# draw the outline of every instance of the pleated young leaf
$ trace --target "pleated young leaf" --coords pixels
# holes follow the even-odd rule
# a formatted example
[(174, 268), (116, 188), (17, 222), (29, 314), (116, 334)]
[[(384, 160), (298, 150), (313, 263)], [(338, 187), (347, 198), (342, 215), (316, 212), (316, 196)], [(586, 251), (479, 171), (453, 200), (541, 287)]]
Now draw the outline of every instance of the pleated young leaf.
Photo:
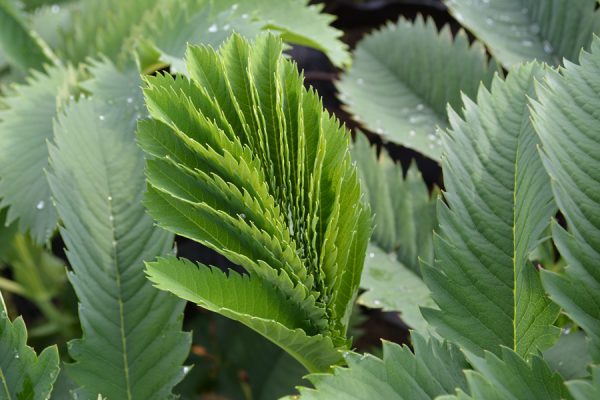
[(0, 294), (0, 399), (22, 399), (41, 400), (48, 399), (59, 372), (59, 354), (56, 346), (45, 348), (38, 357), (32, 348), (27, 346), (27, 331), (23, 319), (19, 317), (13, 323), (8, 318), (4, 301)]
[(589, 45), (594, 33), (600, 32), (600, 14), (595, 10), (596, 0), (473, 0), (446, 0), (445, 2), (453, 16), (489, 47), (490, 51), (506, 68), (524, 61), (536, 60), (553, 65), (561, 64), (563, 58), (571, 60), (576, 59), (581, 48)]
[(543, 282), (553, 300), (563, 307), (568, 315), (583, 328), (592, 341), (592, 355), (596, 362), (600, 361), (600, 311), (597, 306), (600, 302), (600, 197), (597, 192), (600, 179), (600, 132), (599, 117), (595, 111), (600, 104), (600, 90), (597, 83), (600, 70), (600, 40), (594, 39), (591, 53), (582, 53), (579, 66), (568, 62), (560, 72), (549, 72), (538, 90), (539, 103), (535, 103), (535, 125), (543, 146), (542, 157), (545, 167), (551, 178), (553, 192), (559, 207), (567, 222), (568, 231), (553, 223), (553, 237), (555, 243), (568, 265), (564, 275), (543, 271)]
[[(337, 349), (347, 349), (346, 330), (358, 286), (371, 226), (369, 210), (361, 203), (361, 189), (347, 149), (349, 134), (335, 119), (325, 113), (315, 91), (305, 89), (294, 63), (283, 58), (280, 38), (270, 34), (259, 36), (253, 45), (235, 34), (218, 52), (205, 46), (188, 48), (187, 65), (191, 78), (163, 76), (149, 78), (145, 96), (153, 120), (139, 125), (138, 136), (141, 146), (153, 158), (147, 162), (148, 191), (145, 200), (149, 213), (166, 229), (195, 240), (219, 252), (248, 271), (249, 277), (229, 275), (171, 258), (148, 264), (149, 277), (159, 287), (244, 323), (287, 350), (311, 371), (323, 371), (341, 360)], [(206, 282), (228, 289), (225, 293), (212, 290)], [(269, 307), (261, 306), (261, 295), (272, 299)]]
[(528, 96), (533, 96), (534, 81), (542, 77), (545, 70), (533, 62), (511, 70), (505, 82), (495, 77), (490, 93), (483, 87), (479, 92), (476, 105), (465, 97), (464, 120), (450, 110), (451, 127), (444, 139), (445, 154), (442, 160), (445, 188), (445, 202), (438, 202), (439, 235), (434, 236), (435, 262), (433, 266), (423, 264), (423, 276), (440, 310), (422, 309), (423, 314), (444, 338), (455, 341), (470, 352), (480, 355), (486, 350), (499, 355), (503, 345), (525, 358), (550, 345), (559, 332), (552, 325), (560, 310), (545, 296), (536, 268), (528, 261), (528, 255), (535, 249), (555, 210), (549, 183), (537, 151), (538, 140), (531, 123), (528, 108)]
[(9, 108), (0, 112), (0, 199), (0, 207), (8, 207), (7, 224), (18, 219), (19, 229), (23, 232), (29, 232), (36, 243), (45, 243), (54, 231), (57, 223), (57, 215), (50, 199), (50, 191), (44, 172), (48, 165), (48, 154), (47, 141), (52, 139), (52, 121), (68, 99), (70, 94), (76, 90), (77, 74), (72, 68), (51, 67), (45, 73), (34, 72), (25, 84), (17, 86), (14, 94), (3, 100)]
[(446, 107), (448, 103), (457, 110), (462, 106), (461, 93), (474, 97), (481, 82), (488, 86), (498, 66), (488, 63), (484, 48), (478, 43), (471, 45), (465, 33), (461, 31), (453, 38), (448, 25), (438, 32), (433, 19), (424, 20), (419, 16), (412, 22), (401, 19), (365, 37), (356, 47), (352, 68), (345, 74), (337, 85), (341, 98), (356, 121), (363, 123), (366, 128), (382, 136), (383, 141), (389, 141), (414, 149), (435, 160), (439, 159), (441, 152), (441, 142), (436, 132), (437, 127), (445, 128), (447, 124)]
[(73, 269), (69, 278), (80, 301), (79, 314), (84, 336), (69, 343), (69, 352), (75, 362), (66, 366), (70, 378), (80, 386), (84, 397), (106, 397), (110, 399), (164, 399), (169, 397), (173, 388), (184, 376), (182, 365), (189, 351), (190, 337), (181, 331), (184, 303), (172, 296), (154, 289), (143, 274), (143, 261), (169, 252), (173, 241), (172, 235), (154, 226), (141, 203), (144, 190), (143, 157), (134, 140), (135, 114), (133, 107), (108, 105), (100, 97), (96, 100), (82, 100), (69, 106), (64, 114), (59, 116), (55, 129), (56, 146), (50, 146), (51, 170), (49, 181), (59, 214), (63, 222), (61, 233), (67, 248), (67, 256)]
[(346, 356), (349, 368), (335, 368), (333, 374), (309, 374), (308, 379), (315, 385), (315, 389), (300, 388), (301, 399), (306, 400), (318, 399), (329, 400), (367, 399), (432, 400), (444, 394), (453, 394), (458, 387), (466, 391), (467, 383), (462, 370), (469, 367), (464, 357), (457, 347), (449, 343), (442, 342), (435, 338), (426, 339), (418, 334), (412, 333), (414, 353), (407, 347), (388, 342), (383, 342), (383, 359), (367, 354), (363, 356), (350, 352)]

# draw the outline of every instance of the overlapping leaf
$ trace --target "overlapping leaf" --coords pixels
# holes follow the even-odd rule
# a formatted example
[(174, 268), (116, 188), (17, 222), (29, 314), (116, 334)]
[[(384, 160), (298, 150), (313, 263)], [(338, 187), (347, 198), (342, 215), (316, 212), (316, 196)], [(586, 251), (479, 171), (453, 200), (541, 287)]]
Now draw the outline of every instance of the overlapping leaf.
[(86, 56), (102, 54), (121, 63), (131, 58), (131, 50), (137, 46), (143, 62), (143, 67), (156, 67), (157, 62), (175, 65), (176, 70), (183, 72), (183, 58), (187, 43), (197, 43), (210, 44), (217, 47), (234, 31), (252, 38), (262, 30), (272, 30), (278, 32), (285, 41), (307, 46), (321, 50), (327, 54), (335, 65), (341, 66), (349, 64), (349, 56), (346, 45), (340, 40), (341, 32), (329, 26), (334, 18), (321, 12), (323, 6), (315, 5), (309, 6), (307, 0), (261, 0), (243, 1), (221, 0), (166, 0), (160, 1), (134, 0), (125, 2), (118, 0), (83, 0), (80, 12), (76, 13), (73, 24), (65, 36), (64, 54), (71, 60), (82, 61)]
[(542, 358), (534, 355), (528, 363), (514, 352), (503, 347), (499, 356), (486, 352), (484, 358), (472, 357), (468, 358), (475, 370), (465, 371), (471, 395), (470, 396), (459, 390), (457, 396), (443, 396), (437, 400), (450, 400), (454, 399), (467, 400), (519, 400), (523, 399), (540, 400), (557, 400), (570, 399), (569, 393), (560, 376), (556, 373), (552, 372)]
[[(161, 226), (211, 247), (245, 269), (250, 277), (239, 276), (232, 272), (229, 277), (218, 271), (171, 258), (147, 265), (150, 278), (159, 286), (244, 323), (284, 348), (312, 371), (326, 370), (341, 358), (335, 349), (347, 347), (345, 335), (357, 290), (370, 230), (369, 210), (361, 203), (361, 189), (347, 149), (349, 134), (334, 119), (325, 113), (315, 91), (306, 90), (294, 64), (282, 57), (282, 43), (275, 35), (260, 35), (253, 46), (235, 34), (218, 52), (209, 47), (192, 47), (188, 50), (187, 69), (192, 79), (161, 76), (150, 78), (145, 93), (149, 110), (154, 120), (140, 125), (138, 136), (141, 145), (153, 158), (147, 162), (148, 190), (145, 204)], [(270, 296), (270, 305), (261, 305), (260, 295)], [(212, 286), (226, 288), (225, 292), (211, 290)]]
[(466, 360), (456, 346), (431, 338), (427, 340), (418, 334), (412, 333), (414, 354), (407, 347), (384, 341), (383, 348), (384, 354), (382, 360), (366, 353), (363, 357), (352, 352), (345, 355), (349, 368), (336, 368), (333, 374), (319, 374), (309, 375), (308, 379), (315, 385), (315, 389), (300, 388), (301, 398), (306, 400), (317, 399), (329, 400), (370, 399), (386, 399), (427, 400), (436, 398), (441, 395), (454, 393), (457, 388), (466, 389), (466, 380), (462, 370), (468, 367)]
[(581, 48), (590, 45), (593, 34), (600, 32), (600, 14), (595, 9), (597, 0), (445, 0), (453, 16), (480, 39), (487, 44), (492, 54), (507, 68), (518, 63), (535, 59), (553, 65), (561, 64), (563, 58), (571, 60), (576, 59)]
[(9, 207), (7, 215), (7, 224), (18, 219), (20, 230), (24, 232), (29, 231), (36, 242), (43, 243), (49, 239), (56, 226), (57, 218), (56, 212), (50, 200), (50, 191), (44, 173), (48, 163), (47, 141), (52, 139), (52, 121), (77, 85), (77, 74), (72, 68), (52, 67), (46, 73), (34, 72), (25, 85), (17, 86), (14, 94), (4, 100), (9, 108), (0, 112), (0, 194), (1, 200), (0, 207)]
[(530, 63), (510, 71), (506, 82), (495, 77), (490, 94), (484, 87), (479, 92), (476, 105), (465, 97), (464, 121), (454, 112), (450, 112), (451, 129), (444, 138), (445, 155), (442, 160), (446, 203), (438, 203), (439, 235), (434, 237), (435, 261), (433, 266), (423, 264), (423, 277), (441, 311), (422, 309), (423, 315), (443, 336), (458, 343), (469, 351), (480, 355), (484, 349), (500, 355), (500, 346), (506, 346), (525, 358), (552, 343), (558, 332), (552, 325), (559, 311), (545, 295), (536, 268), (528, 261), (528, 255), (535, 249), (555, 210), (551, 191), (537, 151), (537, 137), (532, 126), (528, 109), (528, 96), (533, 96), (534, 80), (542, 77), (544, 70), (536, 64)]
[(43, 70), (44, 63), (51, 63), (53, 56), (49, 48), (36, 34), (29, 30), (20, 16), (12, 3), (8, 0), (0, 0), (0, 46), (10, 63), (19, 68), (25, 73), (30, 69)]
[(52, 389), (59, 372), (59, 357), (58, 350), (55, 346), (44, 349), (38, 357), (32, 348), (27, 346), (27, 331), (23, 319), (19, 317), (12, 323), (7, 316), (6, 307), (3, 299), (0, 295), (0, 399), (20, 399), (43, 400), (49, 398)]
[(433, 230), (436, 225), (435, 202), (430, 195), (427, 187), (416, 165), (412, 164), (404, 177), (401, 165), (394, 163), (383, 149), (378, 157), (375, 148), (370, 146), (367, 138), (363, 135), (357, 135), (356, 140), (351, 150), (353, 159), (357, 163), (363, 191), (368, 199), (374, 214), (374, 231), (370, 241), (388, 253), (397, 253), (399, 260), (416, 274), (420, 276), (419, 258), (426, 262), (433, 262)]
[(134, 140), (135, 117), (137, 112), (133, 104), (110, 105), (101, 99), (110, 89), (96, 91), (97, 99), (80, 101), (68, 106), (65, 113), (59, 117), (55, 130), (56, 142), (50, 149), (52, 171), (48, 178), (64, 227), (61, 232), (67, 248), (67, 256), (73, 269), (69, 276), (80, 302), (79, 313), (84, 337), (70, 343), (69, 351), (75, 362), (67, 366), (69, 375), (81, 388), (83, 397), (95, 398), (99, 395), (112, 399), (164, 399), (169, 397), (173, 388), (184, 376), (183, 364), (189, 349), (190, 337), (181, 331), (183, 302), (168, 294), (157, 290), (146, 280), (143, 271), (143, 261), (168, 252), (173, 242), (172, 235), (154, 226), (152, 219), (146, 215), (141, 202), (144, 190), (143, 157)]
[(542, 142), (544, 166), (551, 177), (552, 186), (557, 203), (567, 222), (568, 231), (553, 223), (554, 241), (568, 265), (565, 275), (543, 272), (544, 285), (552, 297), (586, 332), (593, 342), (592, 351), (595, 361), (600, 361), (600, 268), (600, 197), (598, 193), (600, 178), (600, 130), (598, 126), (600, 118), (596, 111), (600, 101), (600, 90), (598, 86), (598, 74), (600, 70), (600, 41), (596, 38), (592, 45), (592, 53), (582, 53), (579, 65), (568, 63), (561, 72), (550, 72), (538, 90), (539, 102), (535, 104), (535, 126)]
[(437, 161), (441, 153), (441, 142), (436, 132), (438, 126), (447, 127), (446, 107), (448, 103), (457, 110), (462, 106), (461, 91), (469, 96), (474, 96), (481, 82), (488, 85), (497, 66), (488, 63), (483, 46), (477, 43), (470, 45), (467, 37), (462, 31), (453, 39), (448, 25), (438, 32), (434, 22), (417, 17), (413, 23), (403, 19), (369, 35), (358, 44), (354, 54), (353, 66), (342, 78), (337, 86), (342, 100), (358, 122), (362, 121), (368, 129), (381, 135), (383, 139), (414, 149)]
[(382, 151), (378, 158), (375, 148), (370, 146), (365, 136), (358, 134), (352, 149), (353, 160), (357, 163), (363, 191), (368, 199), (374, 214), (374, 231), (368, 251), (360, 286), (367, 290), (359, 299), (359, 303), (368, 307), (401, 312), (402, 319), (411, 327), (422, 331), (427, 325), (419, 310), (420, 306), (434, 307), (428, 289), (420, 277), (419, 258), (427, 262), (433, 262), (433, 230), (435, 222), (435, 201), (430, 198), (427, 188), (416, 166), (412, 165), (404, 178), (401, 166), (396, 164)]

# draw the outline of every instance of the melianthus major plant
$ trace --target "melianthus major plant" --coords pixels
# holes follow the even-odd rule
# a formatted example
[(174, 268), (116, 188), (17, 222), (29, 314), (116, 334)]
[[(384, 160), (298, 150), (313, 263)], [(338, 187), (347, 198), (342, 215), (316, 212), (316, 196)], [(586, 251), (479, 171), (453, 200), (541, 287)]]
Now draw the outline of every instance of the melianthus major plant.
[[(404, 172), (383, 150), (373, 149), (360, 131), (351, 146), (349, 131), (325, 111), (315, 89), (305, 89), (297, 66), (283, 55), (284, 41), (320, 48), (340, 67), (350, 64), (328, 17), (301, 1), (277, 2), (104, 2), (85, 0), (39, 8), (37, 1), (20, 6), (0, 0), (2, 80), (21, 83), (0, 86), (5, 95), (0, 104), (0, 190), (6, 223), (1, 259), (14, 270), (14, 280), (0, 280), (2, 291), (26, 297), (37, 305), (49, 322), (30, 332), (70, 339), (65, 368), (55, 346), (36, 355), (27, 345), (23, 321), (10, 322), (4, 302), (0, 323), (0, 398), (62, 398), (157, 399), (196, 395), (175, 388), (194, 376), (186, 362), (192, 337), (182, 329), (184, 299), (246, 325), (290, 354), (310, 373), (299, 395), (308, 399), (596, 399), (600, 394), (598, 366), (600, 331), (598, 268), (600, 258), (599, 135), (597, 110), (600, 64), (599, 18), (595, 1), (455, 0), (446, 2), (452, 15), (482, 41), (470, 43), (462, 30), (455, 35), (424, 18), (390, 23), (357, 44), (353, 62), (338, 83), (340, 97), (355, 120), (383, 140), (411, 148), (440, 163), (444, 189), (428, 189), (414, 163)], [(397, 313), (411, 329), (412, 348), (384, 341), (382, 358), (354, 353), (348, 328), (356, 297), (359, 304)], [(78, 315), (61, 315), (54, 303), (65, 288), (58, 261), (42, 244), (53, 237), (57, 223), (70, 268), (67, 275), (79, 304)], [(213, 249), (241, 269), (226, 271), (178, 257), (173, 250), (173, 233)], [(43, 15), (65, 13), (53, 23), (62, 29), (32, 31)], [(264, 390), (257, 397), (270, 399), (292, 392), (289, 388)], [(260, 370), (258, 356), (249, 364)]]

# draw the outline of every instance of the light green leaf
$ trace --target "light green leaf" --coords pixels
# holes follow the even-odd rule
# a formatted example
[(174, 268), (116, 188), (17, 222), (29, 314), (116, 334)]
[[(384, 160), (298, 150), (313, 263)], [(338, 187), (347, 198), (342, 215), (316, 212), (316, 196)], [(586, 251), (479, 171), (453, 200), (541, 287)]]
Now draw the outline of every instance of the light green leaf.
[[(199, 242), (222, 254), (249, 273), (249, 279), (221, 276), (201, 266), (193, 274), (190, 283), (195, 301), (204, 307), (220, 312), (249, 326), (290, 352), (311, 371), (325, 371), (340, 358), (337, 349), (347, 349), (346, 329), (357, 292), (371, 225), (369, 209), (361, 203), (361, 191), (356, 171), (352, 166), (348, 149), (349, 133), (323, 110), (315, 91), (305, 89), (295, 64), (283, 57), (281, 40), (273, 35), (260, 35), (252, 45), (235, 34), (218, 52), (208, 47), (189, 47), (186, 67), (192, 79), (159, 75), (149, 79), (145, 94), (152, 121), (140, 124), (138, 134), (140, 145), (153, 158), (147, 162), (148, 190), (145, 200), (149, 212), (166, 229)], [(273, 289), (270, 309), (245, 310), (240, 302), (229, 308), (201, 285), (199, 276), (229, 287), (228, 293), (249, 289), (249, 293)], [(187, 291), (181, 282), (174, 281), (179, 263), (174, 260), (164, 260), (149, 266), (150, 277), (159, 286), (169, 284), (169, 289), (180, 295)]]
[(543, 359), (534, 355), (531, 360), (527, 362), (509, 349), (503, 347), (499, 357), (489, 352), (485, 352), (484, 358), (468, 357), (475, 371), (465, 371), (471, 396), (462, 394), (456, 398), (460, 399), (487, 400), (519, 400), (523, 399), (540, 400), (556, 400), (571, 399), (560, 375), (552, 372)]
[(536, 60), (553, 65), (561, 64), (563, 58), (570, 60), (576, 59), (582, 47), (586, 47), (590, 44), (593, 34), (600, 32), (600, 14), (595, 10), (597, 0), (447, 0), (445, 2), (453, 16), (477, 37), (488, 45), (490, 51), (506, 68), (524, 61)]
[(68, 106), (64, 114), (60, 115), (55, 127), (56, 145), (50, 146), (51, 172), (48, 177), (57, 208), (64, 225), (61, 233), (67, 248), (67, 256), (73, 269), (68, 275), (80, 302), (79, 313), (84, 337), (69, 343), (69, 352), (75, 362), (66, 366), (69, 375), (83, 390), (84, 396), (96, 398), (99, 394), (110, 399), (164, 399), (170, 396), (172, 389), (185, 375), (182, 365), (189, 350), (190, 336), (181, 331), (184, 302), (153, 288), (143, 275), (143, 261), (170, 251), (173, 240), (172, 235), (155, 227), (151, 218), (147, 216), (141, 203), (144, 190), (143, 157), (134, 140), (135, 110), (131, 107), (110, 105), (99, 98), (92, 100), (81, 100)]
[(52, 140), (52, 121), (68, 100), (70, 94), (76, 90), (77, 80), (77, 73), (71, 68), (54, 67), (48, 69), (46, 73), (34, 72), (25, 85), (17, 86), (13, 95), (3, 100), (9, 108), (0, 112), (0, 195), (2, 199), (0, 207), (9, 207), (6, 220), (7, 224), (19, 219), (19, 229), (23, 232), (29, 231), (37, 243), (44, 243), (50, 238), (56, 226), (57, 220), (56, 211), (50, 200), (50, 192), (44, 172), (48, 165), (48, 156), (47, 141)]
[(600, 310), (597, 306), (600, 302), (600, 197), (598, 193), (598, 183), (600, 179), (600, 130), (598, 126), (600, 119), (595, 110), (600, 103), (600, 90), (597, 84), (598, 80), (600, 53), (600, 40), (595, 39), (592, 45), (592, 53), (582, 53), (579, 66), (569, 63), (559, 72), (550, 72), (538, 90), (539, 103), (535, 103), (535, 125), (543, 145), (542, 157), (545, 167), (551, 178), (553, 192), (559, 207), (567, 222), (568, 232), (555, 223), (553, 227), (553, 235), (556, 246), (568, 264), (564, 276), (544, 271), (543, 282), (553, 300), (563, 307), (568, 315), (581, 326), (592, 340), (592, 352), (595, 362), (600, 361)]
[(411, 164), (405, 176), (400, 165), (394, 163), (384, 150), (377, 156), (377, 149), (370, 146), (368, 139), (364, 135), (358, 134), (356, 140), (351, 149), (353, 160), (357, 163), (363, 191), (368, 199), (374, 214), (374, 231), (371, 241), (377, 246), (389, 253), (393, 252), (397, 253), (399, 261), (415, 273), (420, 276), (419, 258), (428, 263), (433, 262), (433, 228), (437, 224), (435, 212), (436, 201), (430, 197), (428, 189), (415, 163)]
[(10, 63), (19, 68), (27, 75), (28, 69), (36, 69), (42, 71), (45, 63), (50, 64), (54, 58), (50, 49), (34, 31), (29, 30), (25, 23), (12, 3), (8, 0), (0, 0), (0, 47)]
[(420, 307), (435, 307), (428, 288), (419, 276), (415, 274), (398, 260), (395, 254), (388, 254), (376, 246), (371, 244), (368, 249), (361, 281), (361, 287), (366, 290), (358, 299), (359, 304), (372, 308), (381, 308), (385, 311), (396, 311), (401, 313), (401, 318), (406, 324), (420, 332), (426, 331), (428, 325), (421, 314)]
[(382, 140), (393, 142), (418, 151), (435, 160), (439, 159), (441, 152), (441, 142), (435, 127), (445, 128), (447, 124), (446, 107), (448, 103), (455, 109), (462, 107), (461, 92), (473, 97), (482, 81), (487, 87), (497, 66), (488, 63), (484, 49), (478, 42), (471, 46), (465, 33), (460, 31), (453, 40), (449, 26), (445, 26), (439, 33), (432, 19), (424, 20), (419, 15), (413, 23), (401, 18), (397, 23), (388, 25), (363, 39), (356, 47), (353, 65), (337, 85), (341, 98), (356, 121), (363, 123), (366, 128), (382, 136)]
[(495, 77), (490, 94), (484, 87), (479, 91), (476, 104), (465, 97), (464, 120), (450, 110), (451, 129), (444, 138), (444, 155), (442, 159), (446, 201), (438, 203), (439, 234), (434, 237), (435, 261), (433, 266), (423, 264), (423, 276), (440, 310), (422, 309), (423, 315), (443, 337), (455, 341), (470, 352), (480, 355), (486, 350), (499, 355), (501, 346), (506, 346), (525, 358), (551, 345), (558, 334), (558, 329), (552, 326), (560, 310), (545, 296), (538, 272), (528, 259), (529, 254), (536, 248), (555, 210), (548, 178), (543, 169), (537, 150), (538, 140), (530, 120), (527, 97), (533, 96), (534, 82), (543, 76), (544, 69), (534, 62), (509, 71), (506, 81)]
[(346, 356), (349, 368), (335, 368), (333, 374), (310, 374), (308, 378), (315, 385), (315, 389), (300, 388), (301, 399), (306, 400), (318, 399), (335, 400), (393, 399), (420, 400), (433, 399), (440, 395), (453, 393), (457, 387), (466, 390), (466, 381), (462, 370), (469, 367), (463, 355), (454, 345), (432, 338), (426, 339), (413, 332), (412, 336), (414, 349), (414, 353), (407, 347), (383, 341), (383, 360), (368, 354), (362, 356), (350, 352)]
[(38, 357), (33, 349), (27, 346), (27, 332), (24, 322), (21, 316), (12, 322), (8, 318), (4, 301), (0, 294), (0, 399), (5, 400), (20, 399), (43, 400), (49, 398), (52, 389), (59, 372), (59, 354), (56, 346), (49, 347), (43, 350)]

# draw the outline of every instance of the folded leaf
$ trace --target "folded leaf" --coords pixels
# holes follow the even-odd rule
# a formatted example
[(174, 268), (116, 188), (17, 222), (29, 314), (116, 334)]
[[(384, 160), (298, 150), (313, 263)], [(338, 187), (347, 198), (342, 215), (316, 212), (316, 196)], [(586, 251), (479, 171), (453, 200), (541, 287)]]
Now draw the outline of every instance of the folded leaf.
[(592, 381), (576, 380), (567, 382), (566, 385), (568, 387), (569, 391), (575, 400), (586, 400), (598, 398), (600, 395), (600, 367), (596, 366), (591, 366), (592, 374)]
[(357, 46), (352, 67), (342, 78), (337, 86), (342, 100), (358, 122), (363, 122), (365, 127), (382, 136), (383, 141), (390, 141), (418, 151), (435, 160), (439, 159), (441, 152), (441, 141), (436, 131), (437, 127), (445, 128), (447, 124), (446, 107), (448, 103), (457, 110), (462, 106), (461, 92), (474, 97), (480, 84), (489, 85), (497, 66), (488, 63), (484, 49), (478, 42), (470, 46), (467, 36), (461, 31), (453, 38), (448, 25), (438, 32), (433, 19), (423, 20), (419, 15), (413, 23), (401, 18), (395, 25), (391, 23), (380, 30), (365, 37)]
[(600, 197), (597, 190), (600, 179), (600, 130), (598, 126), (600, 117), (594, 112), (600, 102), (600, 90), (595, 83), (598, 79), (600, 54), (600, 40), (595, 39), (592, 45), (592, 53), (582, 53), (579, 66), (569, 63), (560, 72), (549, 72), (546, 78), (538, 88), (539, 103), (535, 103), (535, 125), (543, 145), (542, 157), (545, 167), (551, 178), (553, 192), (559, 207), (567, 222), (568, 231), (553, 223), (553, 235), (556, 246), (568, 264), (564, 276), (544, 271), (543, 282), (553, 300), (563, 307), (568, 315), (581, 326), (592, 340), (592, 354), (596, 362), (600, 361), (600, 311), (597, 306), (600, 302)]
[(173, 242), (172, 235), (154, 226), (152, 219), (146, 215), (141, 202), (144, 189), (143, 156), (133, 140), (137, 113), (133, 104), (111, 105), (101, 98), (109, 89), (94, 91), (99, 95), (93, 100), (81, 100), (68, 106), (64, 114), (60, 116), (55, 128), (56, 144), (50, 147), (51, 171), (49, 179), (55, 201), (64, 226), (61, 232), (67, 248), (67, 256), (73, 269), (68, 275), (80, 302), (79, 311), (84, 336), (69, 343), (69, 352), (75, 362), (67, 365), (68, 374), (82, 389), (84, 397), (106, 397), (110, 399), (165, 399), (171, 395), (173, 387), (184, 377), (185, 371), (182, 365), (189, 350), (190, 336), (181, 331), (184, 302), (152, 287), (143, 274), (143, 261), (169, 252)]
[(26, 344), (27, 340), (27, 331), (23, 319), (19, 317), (11, 323), (7, 315), (6, 306), (2, 297), (0, 297), (0, 399), (24, 399), (41, 400), (49, 398), (59, 372), (59, 354), (56, 346), (45, 348), (38, 357), (34, 350)]
[[(244, 323), (287, 350), (311, 371), (324, 371), (341, 359), (337, 349), (347, 349), (346, 329), (359, 283), (371, 222), (368, 208), (361, 203), (361, 189), (347, 149), (349, 133), (324, 111), (315, 91), (305, 90), (295, 65), (283, 57), (281, 40), (273, 35), (260, 35), (252, 45), (235, 34), (218, 52), (208, 47), (189, 47), (186, 66), (192, 80), (159, 75), (149, 78), (144, 93), (153, 121), (140, 124), (138, 134), (140, 145), (152, 158), (147, 164), (148, 190), (145, 200), (148, 210), (162, 227), (210, 247), (247, 271), (249, 279), (203, 271), (201, 266), (187, 279), (174, 280), (181, 265), (173, 260), (160, 260), (148, 267), (150, 278), (159, 286), (191, 299), (202, 306)], [(230, 304), (199, 282), (209, 279), (227, 287), (227, 293), (245, 292), (244, 301)], [(261, 293), (273, 299), (270, 306), (247, 310), (245, 302)]]
[(423, 315), (445, 338), (455, 341), (470, 352), (480, 355), (486, 350), (499, 355), (503, 346), (513, 349), (520, 356), (526, 358), (551, 345), (558, 335), (558, 329), (552, 326), (560, 310), (546, 297), (538, 272), (528, 259), (529, 254), (536, 248), (555, 210), (548, 177), (544, 172), (537, 150), (538, 140), (531, 123), (528, 108), (528, 97), (534, 96), (534, 81), (543, 77), (544, 69), (534, 62), (509, 71), (506, 81), (495, 77), (490, 93), (484, 88), (480, 89), (476, 104), (465, 97), (464, 120), (450, 110), (451, 128), (444, 137), (444, 155), (442, 159), (446, 202), (438, 202), (439, 235), (434, 237), (435, 261), (433, 266), (423, 264), (423, 276), (440, 310), (422, 309)]
[(506, 68), (524, 61), (536, 60), (553, 65), (561, 64), (563, 58), (570, 60), (576, 59), (581, 48), (590, 45), (593, 34), (600, 32), (600, 13), (596, 12), (596, 0), (486, 0), (479, 1), (465, 0), (446, 0), (446, 4), (454, 17), (477, 37), (489, 46), (490, 51)]

